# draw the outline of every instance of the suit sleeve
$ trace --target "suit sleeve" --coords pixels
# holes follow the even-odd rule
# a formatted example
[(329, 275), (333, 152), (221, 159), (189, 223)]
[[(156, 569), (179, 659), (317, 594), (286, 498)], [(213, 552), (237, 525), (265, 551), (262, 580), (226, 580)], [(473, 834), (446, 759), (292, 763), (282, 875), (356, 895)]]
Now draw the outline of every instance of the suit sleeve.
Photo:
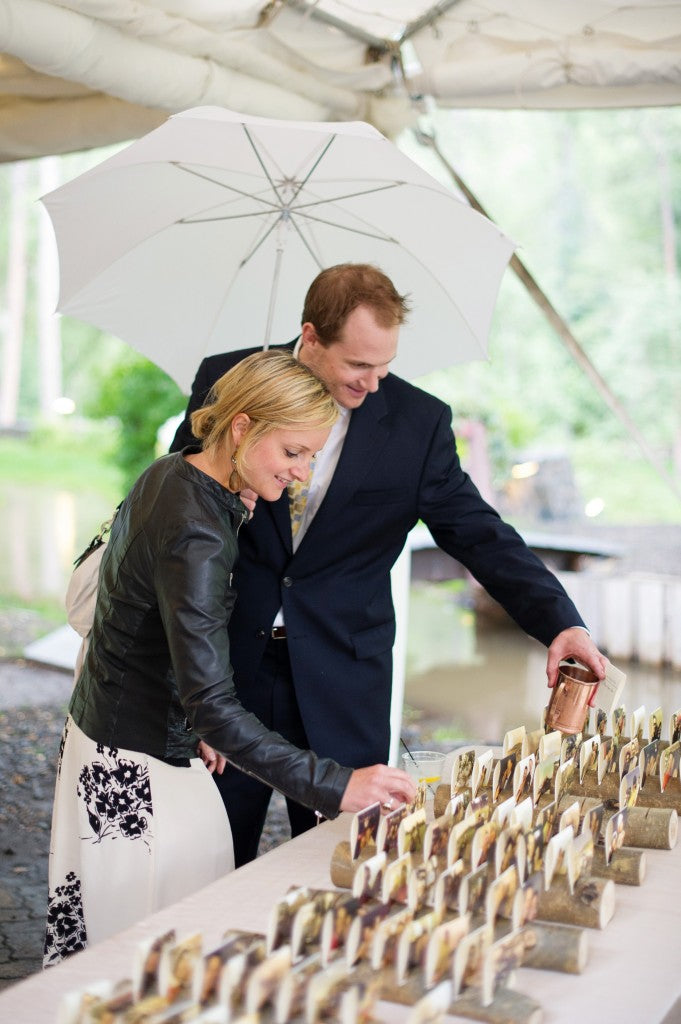
[(204, 358), (198, 369), (192, 386), (192, 390), (185, 414), (185, 418), (179, 426), (170, 447), (169, 452), (175, 452), (182, 451), (186, 446), (197, 443), (191, 429), (191, 414), (203, 406), (209, 391), (215, 381), (211, 377), (206, 360)]
[(193, 522), (172, 536), (165, 537), (155, 560), (154, 582), (180, 700), (192, 730), (238, 768), (331, 819), (336, 816), (352, 771), (329, 758), (318, 757), (310, 750), (301, 750), (264, 726), (256, 716), (244, 709), (236, 695), (230, 658), (227, 626), (235, 600), (235, 593), (229, 583), (232, 562), (223, 535), (209, 523)]
[(440, 548), (462, 563), (488, 592), (527, 633), (547, 646), (562, 629), (584, 624), (575, 606), (556, 577), (528, 547), (513, 527), (503, 521), (497, 512), (485, 502), (470, 478), (461, 467), (451, 426), (451, 411), (445, 407), (434, 429), (426, 458), (419, 493), (419, 513)]

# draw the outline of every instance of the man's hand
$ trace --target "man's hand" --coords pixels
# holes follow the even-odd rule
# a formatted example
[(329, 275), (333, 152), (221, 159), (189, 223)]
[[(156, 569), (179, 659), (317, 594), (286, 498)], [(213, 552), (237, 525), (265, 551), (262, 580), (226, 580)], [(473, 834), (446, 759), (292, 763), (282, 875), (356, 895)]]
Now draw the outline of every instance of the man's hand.
[(244, 488), (239, 495), (242, 502), (250, 513), (249, 519), (252, 518), (258, 497), (257, 493), (248, 488)]
[(226, 758), (215, 750), (201, 739), (198, 745), (197, 752), (203, 761), (208, 770), (212, 774), (215, 772), (222, 776), (226, 763)]
[(342, 811), (356, 812), (376, 802), (380, 802), (383, 810), (387, 811), (396, 807), (401, 803), (407, 803), (414, 799), (416, 792), (416, 786), (408, 774), (400, 769), (389, 767), (381, 764), (354, 770), (339, 806)]
[(564, 630), (555, 637), (548, 650), (547, 663), (546, 669), (549, 687), (553, 687), (557, 680), (559, 664), (564, 659), (572, 657), (595, 673), (600, 681), (604, 678), (608, 661), (600, 652), (587, 632), (579, 627), (572, 627)]

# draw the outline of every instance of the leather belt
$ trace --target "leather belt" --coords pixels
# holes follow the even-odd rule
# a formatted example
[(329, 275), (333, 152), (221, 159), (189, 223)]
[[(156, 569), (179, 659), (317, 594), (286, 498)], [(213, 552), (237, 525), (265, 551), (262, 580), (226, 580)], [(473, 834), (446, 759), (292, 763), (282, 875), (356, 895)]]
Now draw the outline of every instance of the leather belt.
[(287, 637), (286, 630), (286, 626), (274, 626), (271, 631), (271, 638), (276, 640), (283, 639), (285, 640)]

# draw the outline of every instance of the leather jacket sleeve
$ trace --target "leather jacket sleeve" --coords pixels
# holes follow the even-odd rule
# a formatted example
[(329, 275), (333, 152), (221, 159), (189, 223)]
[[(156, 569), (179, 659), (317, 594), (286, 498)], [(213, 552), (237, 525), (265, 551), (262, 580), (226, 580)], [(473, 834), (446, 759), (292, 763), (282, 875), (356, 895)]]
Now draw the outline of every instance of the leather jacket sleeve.
[(228, 623), (236, 596), (231, 586), (231, 574), (235, 552), (235, 540), (209, 521), (186, 523), (178, 534), (165, 538), (154, 564), (155, 585), (180, 699), (192, 729), (237, 768), (279, 790), (287, 796), (329, 818), (336, 817), (352, 770), (328, 758), (317, 757), (312, 751), (303, 751), (266, 728), (255, 715), (245, 710), (236, 695), (229, 655)]

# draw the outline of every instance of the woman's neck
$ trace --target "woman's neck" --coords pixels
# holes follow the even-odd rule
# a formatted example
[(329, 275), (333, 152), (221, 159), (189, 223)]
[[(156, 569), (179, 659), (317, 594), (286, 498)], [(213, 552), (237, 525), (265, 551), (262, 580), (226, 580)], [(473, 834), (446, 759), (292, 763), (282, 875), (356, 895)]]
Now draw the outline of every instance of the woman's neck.
[(201, 451), (184, 456), (186, 460), (202, 472), (216, 480), (222, 486), (229, 490), (230, 464), (228, 459), (224, 456), (220, 458), (216, 458), (211, 452)]

